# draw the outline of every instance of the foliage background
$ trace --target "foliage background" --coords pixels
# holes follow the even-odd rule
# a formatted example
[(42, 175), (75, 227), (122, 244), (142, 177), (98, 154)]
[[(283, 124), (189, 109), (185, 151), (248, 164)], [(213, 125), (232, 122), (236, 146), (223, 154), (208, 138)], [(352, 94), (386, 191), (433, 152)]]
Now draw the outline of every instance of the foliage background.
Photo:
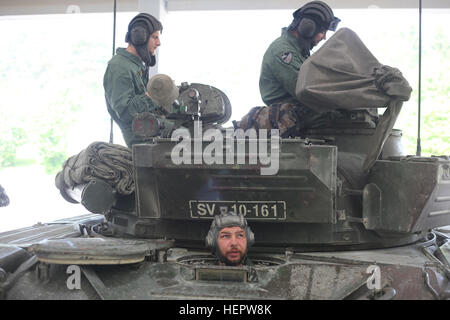
[[(0, 28), (15, 31), (3, 33), (2, 50), (2, 59), (0, 59), (0, 85), (2, 96), (0, 103), (0, 132), (1, 136), (0, 157), (0, 166), (5, 167), (32, 163), (40, 164), (47, 173), (53, 174), (60, 170), (62, 162), (75, 150), (68, 147), (74, 140), (74, 129), (84, 120), (88, 126), (91, 122), (90, 112), (100, 126), (107, 121), (106, 115), (102, 113), (104, 106), (102, 87), (102, 74), (109, 56), (109, 38), (99, 42), (97, 35), (80, 26), (77, 16), (65, 15), (56, 16), (19, 17), (1, 20)], [(87, 26), (96, 21), (92, 15), (86, 18)], [(77, 134), (82, 137), (88, 128), (86, 127)], [(96, 138), (97, 132), (93, 129), (91, 138)], [(80, 145), (75, 142), (74, 147)], [(58, 24), (61, 29), (55, 28)]]

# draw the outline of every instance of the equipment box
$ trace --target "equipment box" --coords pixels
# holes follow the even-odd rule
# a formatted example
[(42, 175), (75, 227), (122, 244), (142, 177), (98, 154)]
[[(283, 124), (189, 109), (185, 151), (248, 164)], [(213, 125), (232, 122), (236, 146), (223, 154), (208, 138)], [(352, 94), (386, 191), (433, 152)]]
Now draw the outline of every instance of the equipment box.
[[(337, 164), (337, 147), (326, 145), (311, 145), (307, 141), (298, 139), (281, 139), (275, 147), (267, 139), (267, 157), (277, 155), (278, 160), (273, 157), (271, 166), (279, 168), (274, 175), (261, 175), (261, 169), (270, 166), (259, 163), (251, 164), (249, 159), (252, 155), (247, 145), (245, 153), (245, 163), (239, 162), (236, 155), (230, 157), (230, 150), (237, 150), (238, 144), (244, 142), (235, 139), (229, 147), (223, 149), (222, 164), (215, 163), (207, 164), (203, 161), (195, 163), (195, 154), (185, 163), (175, 164), (172, 158), (172, 153), (177, 143), (167, 139), (155, 139), (152, 144), (133, 145), (133, 159), (135, 171), (137, 213), (140, 218), (150, 218), (188, 220), (212, 219), (214, 215), (224, 211), (232, 211), (244, 214), (248, 220), (254, 220), (271, 222), (320, 223), (335, 223), (336, 172)], [(201, 141), (203, 157), (208, 148), (209, 141)], [(249, 143), (248, 139), (243, 143)]]

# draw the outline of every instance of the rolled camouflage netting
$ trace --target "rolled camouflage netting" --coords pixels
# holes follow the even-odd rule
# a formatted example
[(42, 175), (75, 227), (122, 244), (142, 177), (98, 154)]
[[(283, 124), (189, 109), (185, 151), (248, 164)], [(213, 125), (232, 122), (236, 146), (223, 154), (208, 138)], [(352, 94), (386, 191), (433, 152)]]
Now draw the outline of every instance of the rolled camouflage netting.
[(135, 189), (133, 177), (132, 154), (129, 148), (119, 145), (102, 142), (93, 142), (85, 149), (78, 154), (67, 159), (63, 164), (63, 169), (56, 175), (55, 182), (56, 187), (61, 190), (87, 183), (94, 179), (99, 179), (111, 185), (119, 194), (126, 195), (133, 193)]

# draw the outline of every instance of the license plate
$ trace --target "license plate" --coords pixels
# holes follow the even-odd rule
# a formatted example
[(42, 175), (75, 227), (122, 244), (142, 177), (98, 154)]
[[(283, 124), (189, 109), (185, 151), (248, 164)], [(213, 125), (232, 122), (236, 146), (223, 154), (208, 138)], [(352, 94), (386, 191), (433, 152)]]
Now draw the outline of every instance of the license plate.
[(191, 218), (201, 218), (212, 219), (216, 215), (222, 212), (233, 212), (239, 214), (243, 214), (247, 220), (286, 220), (286, 205), (285, 201), (208, 201), (190, 200), (189, 203)]

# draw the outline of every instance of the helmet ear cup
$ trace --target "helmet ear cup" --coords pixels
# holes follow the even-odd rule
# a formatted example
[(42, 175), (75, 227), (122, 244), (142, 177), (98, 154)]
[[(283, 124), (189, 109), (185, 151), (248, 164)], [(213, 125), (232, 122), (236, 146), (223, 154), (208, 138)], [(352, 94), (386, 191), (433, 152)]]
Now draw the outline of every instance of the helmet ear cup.
[(209, 231), (205, 239), (205, 243), (207, 247), (208, 248), (213, 249), (215, 246), (217, 239), (216, 240), (217, 236), (218, 230), (217, 232), (217, 227), (221, 225), (221, 220), (219, 215), (215, 215)]
[(297, 27), (297, 32), (302, 36), (306, 38), (311, 38), (315, 35), (317, 27), (317, 25), (315, 21), (309, 18), (305, 17), (300, 20), (300, 21)]
[(145, 13), (140, 13), (130, 21), (126, 35), (125, 40), (126, 42), (130, 42), (135, 45), (142, 45), (146, 43), (151, 34), (155, 31), (162, 30), (162, 26), (160, 22), (155, 18), (149, 14)]
[(247, 245), (247, 249), (251, 247), (254, 243), (255, 241), (254, 234), (250, 228), (251, 227), (247, 226), (246, 231)]
[(137, 46), (146, 44), (148, 39), (148, 36), (146, 28), (143, 26), (137, 26), (133, 28), (130, 33), (130, 39), (132, 44)]
[(212, 249), (214, 246), (214, 232), (211, 230), (210, 229), (205, 239), (205, 243), (207, 248)]

